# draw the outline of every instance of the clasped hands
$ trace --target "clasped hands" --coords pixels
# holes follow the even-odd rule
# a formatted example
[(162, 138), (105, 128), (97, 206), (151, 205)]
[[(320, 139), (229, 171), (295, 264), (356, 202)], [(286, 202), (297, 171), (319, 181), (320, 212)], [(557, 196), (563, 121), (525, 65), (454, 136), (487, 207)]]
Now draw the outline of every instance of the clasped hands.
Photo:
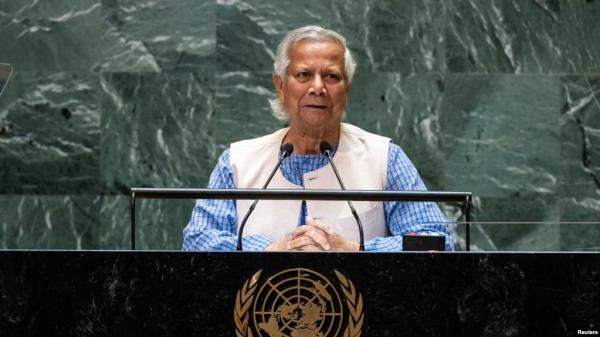
[(297, 228), (287, 237), (283, 239), (275, 241), (265, 248), (265, 251), (359, 251), (359, 243), (355, 241), (346, 239), (334, 231), (327, 225), (310, 217), (306, 217), (306, 224)]

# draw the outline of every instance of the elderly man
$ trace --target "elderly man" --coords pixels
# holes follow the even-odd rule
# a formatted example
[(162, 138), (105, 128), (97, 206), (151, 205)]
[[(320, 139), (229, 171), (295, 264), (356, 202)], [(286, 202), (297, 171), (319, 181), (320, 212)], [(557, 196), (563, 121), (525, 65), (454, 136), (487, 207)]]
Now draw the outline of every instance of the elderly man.
[[(399, 146), (391, 143), (390, 139), (369, 133), (342, 121), (352, 79), (356, 65), (343, 37), (335, 32), (315, 26), (307, 26), (290, 31), (278, 47), (272, 79), (278, 97), (270, 102), (274, 115), (279, 118), (289, 120), (289, 127), (263, 137), (233, 143), (221, 156), (209, 180), (209, 188), (260, 188), (279, 159), (282, 144), (292, 143), (294, 153), (283, 161), (268, 188), (303, 189), (341, 189), (327, 158), (320, 153), (319, 145), (323, 140), (331, 144), (334, 152), (333, 159), (347, 188), (373, 190), (425, 190), (425, 186), (413, 165)], [(338, 201), (309, 201), (261, 200), (246, 225), (243, 240), (244, 250), (289, 251), (359, 251), (358, 235), (355, 222), (347, 203)], [(412, 202), (356, 202), (355, 206), (363, 224), (367, 251), (396, 251), (402, 249), (402, 235), (414, 232), (433, 232), (446, 237), (446, 250), (452, 250), (452, 240), (445, 224), (446, 220), (436, 204)], [(183, 250), (235, 250), (239, 223), (249, 208), (250, 200), (197, 200), (190, 222), (184, 230)]]

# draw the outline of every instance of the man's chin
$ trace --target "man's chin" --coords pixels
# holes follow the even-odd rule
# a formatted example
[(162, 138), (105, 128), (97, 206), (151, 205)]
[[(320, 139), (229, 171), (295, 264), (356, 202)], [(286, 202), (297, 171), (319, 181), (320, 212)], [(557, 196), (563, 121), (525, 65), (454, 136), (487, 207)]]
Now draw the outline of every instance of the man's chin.
[(311, 112), (312, 113), (303, 114), (300, 119), (301, 123), (305, 125), (316, 129), (320, 129), (324, 128), (331, 123), (331, 119), (329, 115), (330, 114)]
[(333, 119), (329, 116), (305, 116), (297, 121), (299, 126), (306, 131), (316, 132), (320, 132), (327, 131), (336, 127), (341, 123), (341, 121)]

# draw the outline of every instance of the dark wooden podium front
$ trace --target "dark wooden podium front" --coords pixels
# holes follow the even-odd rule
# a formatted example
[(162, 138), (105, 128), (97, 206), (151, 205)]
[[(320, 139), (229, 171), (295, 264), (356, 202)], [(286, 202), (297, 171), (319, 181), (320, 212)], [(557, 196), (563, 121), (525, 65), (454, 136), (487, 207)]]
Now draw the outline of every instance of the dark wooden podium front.
[(258, 253), (50, 251), (1, 251), (0, 256), (0, 336), (295, 336), (545, 336), (577, 336), (579, 331), (598, 331), (600, 324), (600, 255), (593, 253)]

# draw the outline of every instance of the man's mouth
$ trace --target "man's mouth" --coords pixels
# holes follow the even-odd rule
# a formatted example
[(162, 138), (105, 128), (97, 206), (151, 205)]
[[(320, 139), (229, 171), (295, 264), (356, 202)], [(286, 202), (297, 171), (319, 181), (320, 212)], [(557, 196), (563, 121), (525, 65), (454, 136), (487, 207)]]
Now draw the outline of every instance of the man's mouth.
[(325, 109), (329, 108), (325, 105), (309, 104), (307, 104), (302, 107), (313, 109)]

